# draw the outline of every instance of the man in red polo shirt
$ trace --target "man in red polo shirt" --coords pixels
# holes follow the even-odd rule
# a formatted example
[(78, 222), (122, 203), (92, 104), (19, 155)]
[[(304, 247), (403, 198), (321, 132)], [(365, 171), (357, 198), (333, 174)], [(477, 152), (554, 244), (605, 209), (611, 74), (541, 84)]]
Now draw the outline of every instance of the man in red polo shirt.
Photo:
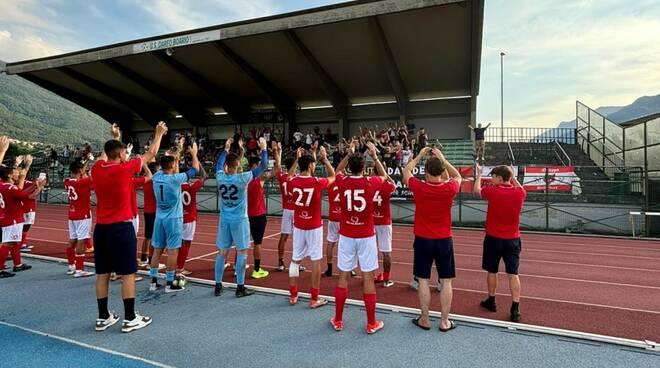
[[(248, 205), (247, 209), (250, 227), (250, 233), (253, 240), (253, 249), (254, 267), (251, 276), (254, 279), (266, 278), (269, 274), (268, 271), (260, 267), (261, 255), (260, 251), (267, 223), (267, 211), (264, 196), (264, 185), (272, 176), (271, 172), (267, 171), (258, 177), (254, 178), (249, 182), (247, 190), (248, 198)], [(249, 166), (250, 170), (255, 170), (259, 165), (262, 158), (253, 156), (249, 158)], [(275, 145), (273, 148), (273, 153), (276, 162), (281, 161), (281, 146)], [(279, 167), (279, 163), (275, 164)]]
[(510, 311), (510, 320), (518, 323), (521, 319), (519, 308), (521, 289), (518, 273), (520, 256), (522, 243), (520, 238), (519, 225), (523, 204), (526, 197), (526, 192), (514, 175), (513, 169), (507, 166), (497, 166), (491, 171), (492, 185), (481, 188), (481, 168), (477, 165), (476, 170), (477, 174), (473, 191), (478, 194), (488, 202), (482, 264), (482, 268), (488, 272), (487, 278), (488, 298), (481, 302), (481, 306), (490, 311), (497, 312), (497, 306), (495, 300), (497, 285), (497, 276), (500, 260), (504, 261), (506, 273), (509, 277), (509, 286), (512, 298), (512, 305)]
[[(449, 318), (453, 293), (451, 281), (455, 276), (455, 266), (451, 225), (452, 227), (451, 211), (454, 198), (459, 191), (462, 179), (458, 171), (444, 157), (440, 150), (435, 148), (423, 147), (415, 159), (409, 162), (403, 171), (403, 183), (408, 186), (412, 193), (415, 202), (414, 231), (415, 238), (413, 246), (414, 250), (414, 263), (413, 267), (414, 275), (419, 281), (418, 295), (420, 302), (421, 316), (412, 320), (415, 325), (425, 330), (430, 330), (429, 309), (431, 298), (429, 287), (429, 281), (433, 264), (435, 262), (441, 288), (441, 306), (442, 318), (440, 324), (440, 331), (445, 332), (453, 329), (456, 325)], [(424, 166), (425, 172), (425, 180), (419, 180), (412, 175), (413, 170), (424, 157), (430, 154)], [(442, 177), (446, 170), (449, 178)]]
[(121, 142), (119, 128), (113, 125), (112, 130), (113, 138), (104, 144), (104, 152), (91, 169), (94, 190), (97, 198), (97, 220), (93, 235), (95, 247), (94, 253), (97, 277), (96, 282), (96, 294), (99, 315), (95, 325), (96, 331), (103, 331), (118, 322), (118, 316), (108, 310), (108, 293), (110, 273), (113, 272), (122, 277), (122, 295), (125, 313), (122, 332), (131, 332), (145, 327), (153, 321), (150, 317), (138, 315), (134, 310), (135, 296), (135, 274), (137, 270), (136, 249), (136, 234), (131, 220), (134, 218), (131, 201), (133, 189), (132, 177), (138, 173), (146, 163), (156, 156), (163, 136), (167, 131), (166, 123), (160, 122), (155, 129), (154, 140), (146, 153), (127, 162), (126, 146)]
[(193, 272), (184, 269), (184, 268), (196, 230), (196, 222), (198, 217), (196, 199), (197, 192), (203, 188), (206, 177), (206, 172), (200, 163), (200, 177), (192, 181), (182, 184), (181, 188), (182, 192), (183, 214), (183, 221), (182, 244), (177, 256), (177, 263), (176, 276), (187, 276)]

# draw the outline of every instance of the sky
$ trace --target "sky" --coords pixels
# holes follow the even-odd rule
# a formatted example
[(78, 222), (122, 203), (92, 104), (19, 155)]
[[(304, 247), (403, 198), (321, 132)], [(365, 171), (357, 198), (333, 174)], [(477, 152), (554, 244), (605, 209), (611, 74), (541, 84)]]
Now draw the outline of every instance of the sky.
[[(504, 52), (504, 126), (549, 127), (574, 118), (576, 99), (592, 107), (628, 105), (640, 96), (660, 94), (660, 0), (486, 0), (480, 88), (477, 115), (478, 121), (500, 123), (500, 52)], [(52, 55), (167, 33), (304, 9), (340, 2), (328, 0), (23, 0), (0, 0), (0, 60), (11, 62)]]

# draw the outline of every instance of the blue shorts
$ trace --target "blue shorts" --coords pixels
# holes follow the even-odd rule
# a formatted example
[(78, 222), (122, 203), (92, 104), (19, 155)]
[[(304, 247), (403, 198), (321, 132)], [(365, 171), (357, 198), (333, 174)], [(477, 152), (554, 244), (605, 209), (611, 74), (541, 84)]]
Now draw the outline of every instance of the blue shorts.
[(160, 249), (177, 249), (181, 247), (183, 230), (183, 218), (174, 218), (172, 219), (168, 218), (164, 219), (156, 218), (155, 220), (152, 239), (152, 247)]
[(216, 243), (217, 247), (223, 250), (228, 250), (233, 243), (235, 245), (237, 250), (243, 250), (248, 249), (249, 245), (250, 231), (249, 222), (247, 218), (243, 221), (233, 222), (220, 221)]

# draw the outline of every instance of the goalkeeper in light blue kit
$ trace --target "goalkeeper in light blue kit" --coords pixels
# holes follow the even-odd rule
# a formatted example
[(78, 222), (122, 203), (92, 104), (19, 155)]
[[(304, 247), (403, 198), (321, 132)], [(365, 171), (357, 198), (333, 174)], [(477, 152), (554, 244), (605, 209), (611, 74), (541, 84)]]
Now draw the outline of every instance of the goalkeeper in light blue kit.
[(183, 214), (181, 185), (197, 174), (200, 166), (197, 156), (197, 144), (193, 143), (189, 151), (192, 156), (192, 167), (185, 173), (179, 173), (178, 156), (164, 155), (160, 160), (161, 169), (152, 176), (153, 188), (156, 199), (156, 213), (152, 241), (154, 252), (150, 266), (151, 285), (149, 290), (156, 291), (159, 287), (157, 280), (159, 261), (164, 249), (168, 250), (165, 292), (174, 292), (184, 290), (183, 286), (174, 282), (177, 257), (182, 242), (183, 224)]
[(259, 139), (261, 165), (250, 171), (239, 173), (240, 157), (234, 153), (228, 153), (233, 141), (230, 137), (226, 142), (225, 149), (219, 157), (216, 166), (216, 176), (221, 210), (216, 244), (219, 250), (215, 265), (215, 287), (214, 296), (220, 296), (223, 292), (222, 279), (224, 271), (225, 258), (232, 243), (236, 246), (237, 255), (236, 266), (236, 281), (237, 285), (236, 296), (241, 297), (252, 295), (253, 291), (245, 288), (245, 267), (247, 260), (247, 251), (249, 247), (250, 232), (249, 221), (247, 213), (247, 186), (252, 179), (261, 175), (267, 168), (268, 159), (267, 142), (263, 137)]

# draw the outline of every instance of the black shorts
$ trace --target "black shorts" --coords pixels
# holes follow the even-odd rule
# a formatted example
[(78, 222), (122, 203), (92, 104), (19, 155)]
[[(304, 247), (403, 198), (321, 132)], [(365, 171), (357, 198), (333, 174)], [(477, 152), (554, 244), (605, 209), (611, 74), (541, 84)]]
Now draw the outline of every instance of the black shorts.
[(253, 240), (255, 245), (258, 245), (262, 244), (267, 222), (267, 217), (265, 214), (260, 216), (249, 217), (250, 231)]
[(429, 239), (415, 236), (413, 247), (414, 249), (414, 259), (413, 272), (416, 277), (424, 279), (430, 279), (433, 262), (435, 262), (439, 279), (446, 279), (455, 278), (456, 274), (453, 247), (453, 238), (435, 239)]
[(122, 222), (110, 224), (96, 224), (93, 235), (94, 241), (94, 251), (96, 274), (106, 274), (114, 272), (118, 275), (129, 275), (137, 272), (136, 249), (136, 238), (134, 229), (131, 222)]
[(146, 213), (145, 211), (144, 215), (145, 229), (144, 234), (144, 238), (148, 240), (151, 240), (153, 233), (155, 218), (155, 213)]
[(486, 236), (483, 245), (483, 251), (482, 268), (490, 273), (498, 273), (500, 259), (504, 259), (505, 269), (507, 274), (518, 275), (519, 261), (522, 244), (520, 238), (510, 239), (503, 239), (487, 235)]

